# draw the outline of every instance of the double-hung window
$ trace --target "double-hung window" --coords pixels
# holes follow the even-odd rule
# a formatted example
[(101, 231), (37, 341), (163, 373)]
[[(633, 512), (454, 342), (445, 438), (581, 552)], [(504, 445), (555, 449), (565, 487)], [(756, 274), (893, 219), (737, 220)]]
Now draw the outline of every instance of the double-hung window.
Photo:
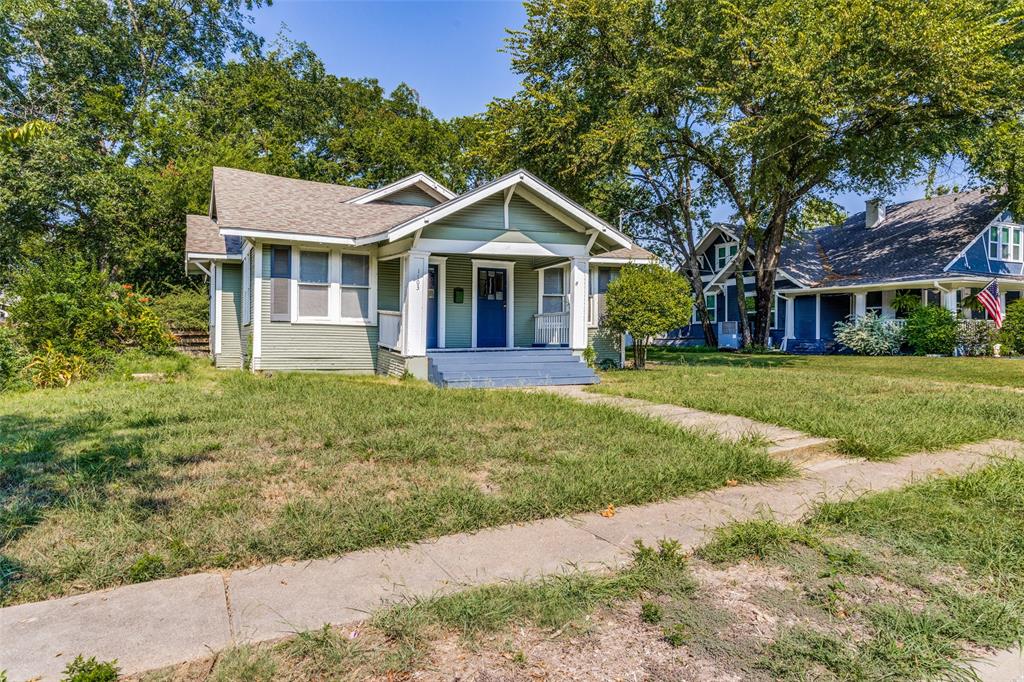
[(542, 295), (542, 313), (560, 313), (565, 312), (565, 268), (549, 268), (542, 271), (543, 273), (542, 284), (543, 288)]
[(992, 226), (989, 231), (989, 258), (998, 260), (1019, 262), (1024, 261), (1024, 227), (1016, 225), (1001, 224)]
[(368, 255), (348, 253), (343, 253), (341, 257), (341, 318), (346, 321), (364, 321), (370, 319), (369, 300), (370, 296), (370, 259)]
[[(709, 322), (713, 324), (717, 323), (717, 294), (705, 294), (705, 306), (708, 314)], [(699, 323), (699, 314), (696, 319)]]
[(738, 244), (733, 243), (731, 244), (721, 244), (716, 247), (716, 270), (721, 271), (738, 252)]
[(330, 315), (330, 253), (326, 251), (315, 251), (303, 250), (299, 252), (298, 313), (299, 318), (316, 319), (328, 319)]

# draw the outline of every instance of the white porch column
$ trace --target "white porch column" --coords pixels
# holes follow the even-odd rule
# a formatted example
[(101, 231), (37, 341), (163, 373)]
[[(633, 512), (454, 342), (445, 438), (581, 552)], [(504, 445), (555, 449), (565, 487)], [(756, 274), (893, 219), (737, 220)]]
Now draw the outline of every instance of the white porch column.
[(857, 293), (854, 298), (855, 306), (854, 313), (855, 319), (863, 318), (866, 314), (866, 305), (867, 293)]
[(942, 291), (941, 295), (943, 307), (951, 312), (955, 315), (957, 311), (957, 289), (946, 291)]
[(792, 296), (785, 297), (786, 305), (785, 339), (790, 339), (795, 338), (795, 302)]
[(819, 293), (816, 297), (816, 327), (815, 336), (816, 340), (821, 340), (821, 296)]
[(426, 356), (429, 261), (430, 253), (423, 251), (410, 251), (405, 258), (403, 289), (402, 322), (402, 355), (409, 357)]
[(572, 350), (586, 350), (588, 343), (587, 316), (588, 294), (590, 289), (589, 278), (589, 257), (572, 257), (570, 271), (570, 298), (569, 345)]

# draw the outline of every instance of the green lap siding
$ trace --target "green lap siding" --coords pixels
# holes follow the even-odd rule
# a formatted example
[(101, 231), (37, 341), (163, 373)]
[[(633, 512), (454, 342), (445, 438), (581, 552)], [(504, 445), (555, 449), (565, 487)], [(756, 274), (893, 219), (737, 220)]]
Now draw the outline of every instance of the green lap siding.
[[(473, 291), (471, 258), (467, 256), (449, 256), (446, 262), (445, 322), (445, 347), (450, 348), (471, 348), (472, 322), (472, 301)], [(456, 288), (462, 288), (464, 293), (463, 303), (454, 303), (454, 292)]]
[(219, 331), (221, 342), (221, 352), (215, 356), (215, 363), (218, 368), (240, 368), (242, 364), (242, 339), (241, 324), (242, 273), (240, 265), (220, 265), (221, 271), (221, 290), (220, 294), (221, 312), (221, 327)]
[(438, 204), (438, 200), (434, 198), (418, 187), (412, 186), (388, 195), (379, 202), (372, 203), (392, 203), (421, 206), (426, 207), (432, 207)]
[(589, 239), (586, 234), (574, 231), (547, 213), (520, 197), (513, 197), (509, 205), (509, 230), (504, 229), (504, 208), (502, 196), (497, 196), (480, 201), (440, 220), (423, 231), (423, 238), (457, 240), (560, 244), (585, 245)]
[(261, 354), (260, 369), (340, 371), (358, 373), (371, 373), (375, 371), (377, 354), (378, 331), (376, 326), (339, 325), (335, 324), (296, 324), (270, 321), (270, 248), (265, 246), (262, 261), (261, 327)]
[(596, 355), (595, 362), (599, 365), (605, 360), (611, 360), (617, 365), (621, 363), (621, 336), (612, 333), (602, 328), (588, 328), (588, 343), (595, 351)]
[(514, 318), (513, 322), (514, 338), (514, 345), (520, 347), (527, 347), (532, 346), (535, 340), (534, 315), (537, 310), (538, 284), (538, 272), (533, 269), (533, 259), (517, 261), (514, 270)]

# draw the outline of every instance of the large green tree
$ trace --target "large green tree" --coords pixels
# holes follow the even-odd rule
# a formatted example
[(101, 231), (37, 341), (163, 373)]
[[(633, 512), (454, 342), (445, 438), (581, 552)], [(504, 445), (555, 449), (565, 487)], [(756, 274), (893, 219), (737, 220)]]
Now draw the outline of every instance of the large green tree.
[(420, 105), (417, 93), (404, 84), (387, 94), (373, 79), (353, 80), (328, 74), (321, 60), (307, 46), (281, 39), (268, 50), (249, 29), (249, 11), (263, 3), (253, 0), (0, 0), (0, 121), (0, 284), (17, 260), (54, 248), (71, 251), (120, 279), (156, 288), (183, 278), (184, 213), (207, 210), (211, 166), (225, 165), (290, 176), (373, 187), (422, 169), (458, 190), (479, 179), (482, 169), (463, 162), (462, 150), (472, 143), (481, 122), (475, 118), (441, 121)]
[[(610, 187), (629, 186), (636, 220), (657, 231), (661, 246), (677, 250), (686, 266), (700, 209), (725, 203), (742, 229), (742, 241), (753, 248), (752, 273), (743, 257), (735, 260), (736, 276), (753, 275), (757, 288), (753, 340), (767, 342), (775, 277), (784, 240), (799, 230), (839, 191), (886, 192), (950, 153), (970, 154), (970, 146), (999, 126), (1017, 125), (1021, 110), (1021, 4), (988, 0), (694, 0), (667, 3), (650, 0), (530, 0), (526, 27), (511, 33), (508, 43), (515, 69), (524, 77), (515, 97), (496, 101), (489, 110), (490, 132), (481, 148), (488, 159), (533, 167), (581, 199), (605, 203)], [(745, 342), (751, 341), (742, 286), (736, 290)]]

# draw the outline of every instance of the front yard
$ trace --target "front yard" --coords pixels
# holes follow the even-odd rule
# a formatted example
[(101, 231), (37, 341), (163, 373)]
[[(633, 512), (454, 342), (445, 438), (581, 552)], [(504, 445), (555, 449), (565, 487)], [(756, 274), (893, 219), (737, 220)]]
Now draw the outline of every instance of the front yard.
[(443, 391), (417, 382), (307, 374), (278, 374), (272, 377), (216, 371), (195, 362), (162, 383), (111, 379), (77, 384), (62, 390), (41, 390), (0, 396), (0, 510), (2, 603), (11, 604), (219, 567), (241, 567), (292, 558), (321, 557), (512, 522), (669, 498), (723, 485), (727, 480), (762, 480), (793, 473), (754, 445), (728, 444), (610, 408), (587, 406), (551, 395), (513, 391)]
[(819, 436), (839, 439), (839, 448), (845, 454), (878, 459), (924, 450), (944, 448), (995, 437), (1024, 439), (1024, 360), (964, 358), (812, 356), (804, 357), (777, 355), (756, 356), (720, 353), (695, 353), (658, 349), (651, 359), (665, 363), (646, 372), (621, 371), (605, 373), (596, 391), (717, 412), (734, 414), (785, 426)]
[(1007, 461), (960, 477), (942, 478), (844, 503), (826, 505), (804, 523), (785, 526), (766, 520), (724, 526), (692, 557), (683, 557), (671, 542), (637, 551), (634, 566), (619, 573), (558, 575), (536, 583), (505, 583), (383, 610), (358, 627), (325, 628), (276, 643), (235, 648), (208, 659), (142, 676), (146, 682), (217, 680), (221, 682), (332, 679), (466, 679), (523, 681), (542, 679), (753, 680), (973, 680), (969, 659), (1020, 644), (1024, 632), (1024, 463)]

